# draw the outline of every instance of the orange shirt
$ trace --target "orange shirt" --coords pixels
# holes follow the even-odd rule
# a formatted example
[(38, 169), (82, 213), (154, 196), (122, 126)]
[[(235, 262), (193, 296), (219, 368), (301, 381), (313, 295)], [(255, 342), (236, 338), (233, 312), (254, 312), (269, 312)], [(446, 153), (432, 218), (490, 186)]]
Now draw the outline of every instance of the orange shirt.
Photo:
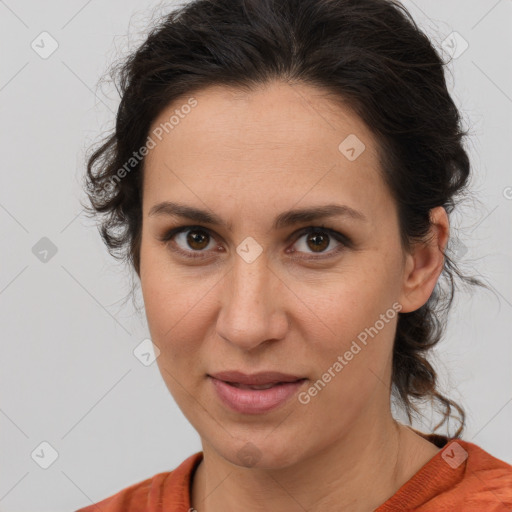
[[(475, 444), (458, 439), (451, 439), (435, 434), (425, 434), (415, 431), (442, 449), (399, 489), (395, 494), (373, 512), (417, 511), (422, 512), (512, 512), (512, 466), (492, 456)], [(194, 472), (203, 457), (203, 452), (197, 452), (188, 458), (172, 471), (157, 474), (148, 479), (130, 486), (96, 504), (81, 508), (78, 512), (192, 512), (190, 501), (190, 487)]]

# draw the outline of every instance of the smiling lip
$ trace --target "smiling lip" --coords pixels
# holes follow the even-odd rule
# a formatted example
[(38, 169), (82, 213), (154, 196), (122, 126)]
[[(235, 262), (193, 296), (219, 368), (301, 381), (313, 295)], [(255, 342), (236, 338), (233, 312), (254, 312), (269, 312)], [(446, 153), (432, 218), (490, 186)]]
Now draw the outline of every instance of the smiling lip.
[[(307, 379), (301, 377), (277, 372), (264, 372), (248, 375), (236, 371), (234, 372), (221, 372), (209, 376), (213, 384), (217, 395), (225, 405), (239, 413), (248, 414), (260, 414), (272, 410), (285, 403)], [(255, 389), (254, 386), (268, 386), (268, 389)]]

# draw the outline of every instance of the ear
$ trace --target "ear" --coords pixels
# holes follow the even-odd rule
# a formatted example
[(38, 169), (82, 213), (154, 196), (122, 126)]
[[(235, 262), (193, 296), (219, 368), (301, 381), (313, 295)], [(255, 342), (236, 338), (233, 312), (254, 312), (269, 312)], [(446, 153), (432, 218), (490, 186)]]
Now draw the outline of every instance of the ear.
[(415, 311), (425, 304), (431, 295), (444, 266), (444, 253), (449, 237), (449, 222), (447, 213), (443, 207), (437, 207), (430, 210), (430, 219), (431, 225), (427, 239), (421, 242), (415, 243), (405, 259), (402, 290), (399, 301), (402, 306), (401, 313)]

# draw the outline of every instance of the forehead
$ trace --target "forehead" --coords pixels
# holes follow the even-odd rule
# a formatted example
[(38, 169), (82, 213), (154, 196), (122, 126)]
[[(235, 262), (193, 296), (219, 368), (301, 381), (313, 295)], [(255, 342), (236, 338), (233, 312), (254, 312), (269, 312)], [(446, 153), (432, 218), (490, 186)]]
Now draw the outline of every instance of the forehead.
[[(160, 129), (164, 144), (174, 143), (174, 149), (179, 151), (185, 145), (190, 146), (223, 143), (218, 149), (224, 151), (230, 150), (234, 153), (263, 150), (270, 151), (282, 145), (299, 149), (305, 145), (305, 150), (327, 149), (337, 161), (340, 155), (338, 145), (347, 135), (354, 135), (363, 141), (369, 154), (374, 152), (373, 136), (361, 119), (339, 100), (335, 102), (324, 90), (309, 85), (271, 82), (249, 91), (223, 86), (212, 86), (194, 93), (195, 107), (189, 107), (191, 96), (182, 96), (164, 109), (152, 124), (151, 131)], [(190, 137), (190, 130), (194, 131), (196, 137)]]
[[(348, 201), (365, 202), (384, 192), (380, 174), (376, 143), (371, 133), (362, 120), (347, 107), (328, 99), (325, 91), (308, 85), (273, 82), (249, 92), (222, 86), (209, 87), (193, 94), (195, 105), (191, 108), (185, 106), (191, 104), (189, 96), (184, 96), (167, 107), (152, 124), (150, 134), (158, 130), (161, 140), (155, 139), (156, 144), (145, 159), (144, 196), (157, 200), (165, 200), (168, 193), (193, 193), (208, 199), (215, 195), (226, 198), (231, 194), (242, 194), (245, 198), (265, 195), (267, 201), (280, 201), (287, 195), (294, 203), (306, 194), (313, 201), (329, 192), (333, 200), (341, 196)], [(151, 206), (146, 203), (145, 211)]]

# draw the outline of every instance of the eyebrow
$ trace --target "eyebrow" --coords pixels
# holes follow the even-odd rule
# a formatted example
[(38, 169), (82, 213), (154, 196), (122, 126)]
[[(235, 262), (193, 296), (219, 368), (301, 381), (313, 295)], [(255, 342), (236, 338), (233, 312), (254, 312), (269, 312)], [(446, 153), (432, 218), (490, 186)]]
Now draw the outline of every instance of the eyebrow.
[[(286, 211), (278, 215), (274, 220), (273, 229), (279, 229), (301, 223), (310, 222), (329, 217), (342, 216), (365, 222), (368, 220), (363, 213), (346, 205), (332, 204), (325, 205)], [(232, 224), (226, 222), (217, 215), (213, 213), (183, 204), (167, 201), (153, 205), (147, 216), (158, 216), (162, 215), (186, 218), (195, 222), (220, 226), (232, 230)]]

